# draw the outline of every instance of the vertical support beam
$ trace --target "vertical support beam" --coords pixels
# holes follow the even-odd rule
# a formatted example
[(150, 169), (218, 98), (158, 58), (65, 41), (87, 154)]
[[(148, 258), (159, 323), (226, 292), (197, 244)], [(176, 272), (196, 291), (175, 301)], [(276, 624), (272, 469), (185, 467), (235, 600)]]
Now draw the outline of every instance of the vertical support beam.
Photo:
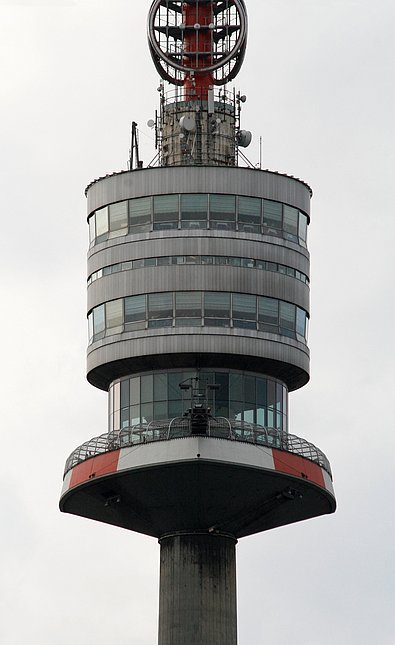
[(159, 541), (161, 546), (160, 561), (159, 626), (158, 645), (237, 645), (236, 563), (235, 548), (237, 540), (233, 536), (220, 534), (196, 533), (187, 534), (180, 533), (162, 537)]

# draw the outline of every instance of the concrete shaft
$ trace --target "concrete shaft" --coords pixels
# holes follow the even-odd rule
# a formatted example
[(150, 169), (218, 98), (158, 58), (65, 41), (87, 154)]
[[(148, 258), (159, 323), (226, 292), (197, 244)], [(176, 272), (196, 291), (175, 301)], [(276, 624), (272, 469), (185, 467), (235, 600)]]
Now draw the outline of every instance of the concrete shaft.
[(237, 645), (236, 567), (235, 549), (236, 539), (231, 536), (212, 534), (178, 534), (161, 538), (159, 616), (159, 632), (158, 645)]

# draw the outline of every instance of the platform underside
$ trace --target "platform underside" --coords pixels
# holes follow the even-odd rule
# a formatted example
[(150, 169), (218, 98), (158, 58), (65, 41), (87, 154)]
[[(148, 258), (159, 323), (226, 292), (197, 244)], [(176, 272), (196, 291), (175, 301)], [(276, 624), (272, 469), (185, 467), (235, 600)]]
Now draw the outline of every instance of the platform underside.
[(111, 452), (78, 465), (66, 476), (60, 507), (62, 511), (111, 524), (156, 537), (175, 531), (186, 530), (207, 530), (231, 533), (237, 538), (335, 511), (336, 504), (329, 476), (317, 465), (299, 456), (282, 451), (238, 444), (234, 442), (200, 438), (191, 438), (163, 442), (159, 445), (146, 445)]

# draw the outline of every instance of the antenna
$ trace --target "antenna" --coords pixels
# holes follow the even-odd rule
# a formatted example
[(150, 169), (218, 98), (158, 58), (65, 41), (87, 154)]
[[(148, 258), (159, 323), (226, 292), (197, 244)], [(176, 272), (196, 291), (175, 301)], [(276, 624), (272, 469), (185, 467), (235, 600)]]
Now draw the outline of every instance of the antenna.
[(136, 169), (140, 169), (143, 167), (143, 163), (139, 157), (139, 139), (138, 132), (137, 123), (133, 121), (131, 131), (131, 144), (130, 148), (129, 155), (128, 169), (131, 170)]

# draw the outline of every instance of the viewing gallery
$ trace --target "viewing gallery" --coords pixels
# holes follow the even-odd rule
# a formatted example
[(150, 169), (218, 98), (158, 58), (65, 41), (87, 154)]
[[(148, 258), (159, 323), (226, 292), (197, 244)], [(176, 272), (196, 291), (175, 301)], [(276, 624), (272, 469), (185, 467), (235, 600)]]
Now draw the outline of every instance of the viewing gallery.
[(148, 328), (192, 326), (229, 327), (246, 329), (282, 335), (306, 343), (308, 331), (308, 316), (306, 311), (291, 303), (272, 298), (242, 293), (187, 291), (142, 294), (109, 301), (92, 309), (88, 316), (89, 338), (90, 344), (105, 337), (125, 332)]
[(298, 209), (283, 203), (266, 199), (225, 194), (176, 194), (152, 196), (131, 199), (106, 206), (95, 211), (88, 219), (91, 246), (109, 239), (130, 234), (135, 234), (172, 229), (210, 229), (276, 236), (306, 248), (308, 216)]
[[(166, 370), (147, 373), (121, 379), (111, 384), (109, 391), (109, 432), (142, 423), (148, 423), (153, 420), (169, 419), (182, 416), (189, 404), (191, 394), (180, 389), (180, 383), (198, 381), (203, 392), (208, 387), (206, 393), (212, 415), (260, 425), (287, 431), (287, 404), (288, 390), (284, 383), (275, 379), (256, 374), (225, 370), (183, 371)], [(214, 384), (217, 389), (209, 389)]]

